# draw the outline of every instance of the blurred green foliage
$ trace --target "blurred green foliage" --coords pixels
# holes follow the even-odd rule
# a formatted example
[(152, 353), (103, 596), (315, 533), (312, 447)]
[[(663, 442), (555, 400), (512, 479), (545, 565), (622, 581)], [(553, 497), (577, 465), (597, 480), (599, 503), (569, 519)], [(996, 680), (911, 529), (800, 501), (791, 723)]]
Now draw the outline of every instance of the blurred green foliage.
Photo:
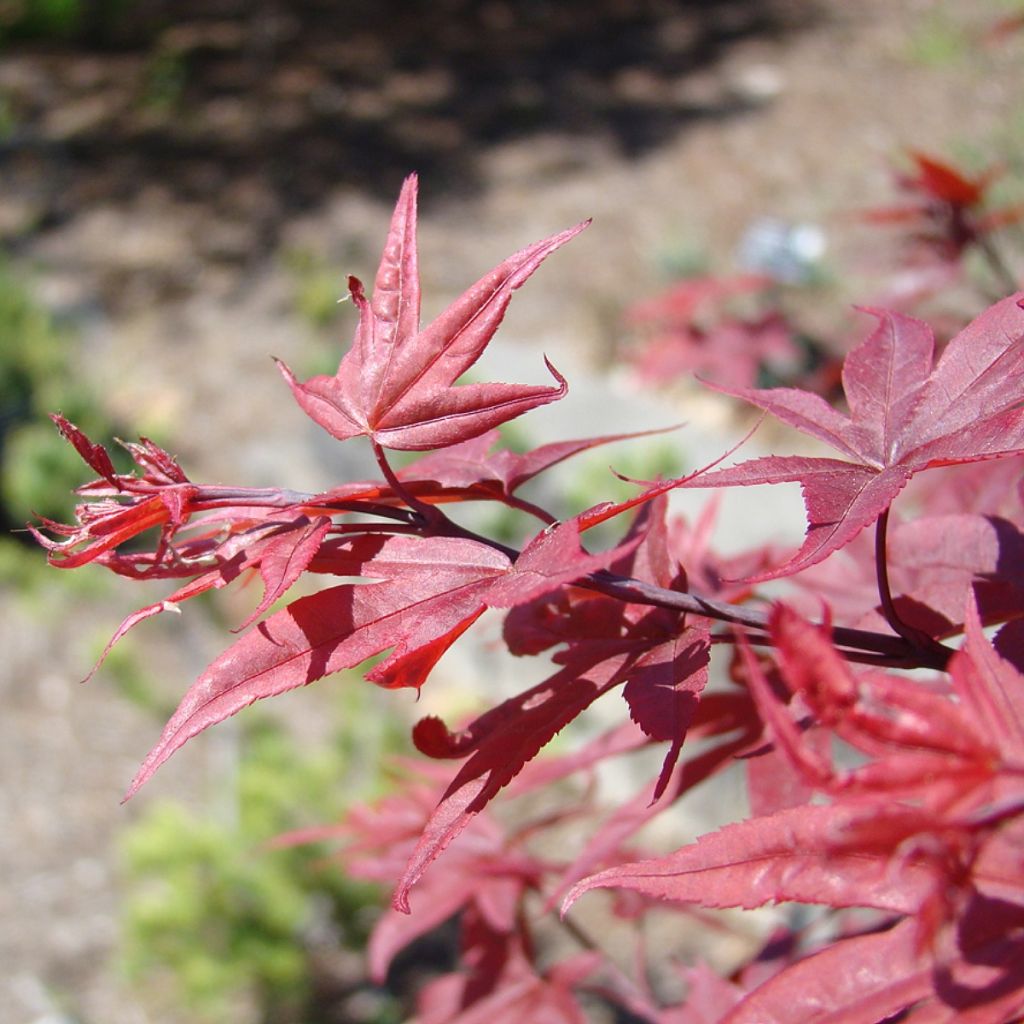
[(0, 528), (17, 529), (36, 514), (65, 522), (73, 515), (73, 489), (90, 478), (90, 472), (73, 449), (60, 437), (48, 416), (58, 410), (92, 436), (104, 439), (114, 433), (96, 398), (68, 363), (69, 334), (31, 296), (23, 280), (8, 266), (0, 261)]
[[(571, 464), (573, 468), (564, 470), (559, 482), (566, 505), (565, 511), (559, 510), (560, 518), (565, 518), (594, 505), (598, 501), (622, 502), (634, 497), (641, 489), (635, 481), (643, 483), (680, 476), (684, 473), (685, 452), (679, 439), (670, 435), (661, 439), (642, 438), (610, 448), (587, 453)], [(615, 522), (613, 532), (621, 532), (622, 524)]]
[(12, 137), (17, 126), (17, 123), (13, 108), (9, 97), (0, 92), (0, 142), (4, 142)]
[(158, 49), (150, 56), (147, 64), (141, 100), (142, 106), (171, 114), (179, 108), (184, 97), (189, 75), (188, 58), (186, 54), (174, 49)]
[[(130, 978), (147, 984), (153, 997), (190, 1013), (189, 1020), (227, 1024), (232, 1021), (316, 1021), (316, 953), (363, 950), (380, 896), (373, 887), (346, 878), (326, 856), (323, 843), (272, 849), (270, 841), (285, 831), (335, 822), (355, 797), (369, 798), (381, 791), (383, 750), (365, 751), (368, 734), (377, 731), (376, 745), (395, 750), (399, 732), (392, 724), (371, 722), (364, 686), (353, 680), (346, 692), (344, 716), (350, 727), (335, 743), (320, 748), (300, 743), (274, 721), (253, 715), (237, 720), (239, 750), (233, 779), (217, 779), (230, 806), (218, 815), (166, 801), (151, 806), (126, 834), (123, 845), (126, 883), (123, 917), (122, 961)], [(360, 1015), (344, 1017), (372, 1024), (388, 1024), (399, 1019), (393, 999), (363, 983)]]
[(135, 4), (135, 0), (5, 0), (0, 5), (0, 46), (10, 41), (38, 39), (47, 40), (62, 40), (76, 38), (88, 33), (94, 37), (102, 37), (118, 29)]
[(12, 0), (0, 7), (0, 41), (7, 37), (22, 38), (56, 37), (61, 38), (73, 36), (81, 28), (85, 5), (82, 0)]
[(913, 63), (940, 70), (963, 61), (969, 56), (972, 48), (972, 41), (966, 29), (955, 21), (943, 3), (926, 10), (916, 22), (907, 42), (907, 57)]
[(284, 252), (283, 261), (293, 280), (293, 299), (295, 312), (312, 327), (318, 331), (333, 327), (340, 318), (339, 302), (348, 297), (345, 274), (320, 254), (310, 249), (297, 247)]

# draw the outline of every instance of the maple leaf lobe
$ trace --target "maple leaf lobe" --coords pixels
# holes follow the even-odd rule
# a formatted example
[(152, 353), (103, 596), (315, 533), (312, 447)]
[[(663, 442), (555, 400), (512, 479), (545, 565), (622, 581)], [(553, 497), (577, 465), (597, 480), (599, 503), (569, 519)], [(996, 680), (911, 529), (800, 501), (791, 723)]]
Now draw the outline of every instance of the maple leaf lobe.
[(800, 482), (808, 520), (807, 535), (799, 551), (782, 566), (748, 578), (749, 583), (793, 574), (823, 560), (880, 517), (914, 474), (929, 468), (1024, 454), (1024, 411), (1019, 403), (1024, 380), (1024, 319), (1020, 293), (995, 304), (956, 335), (933, 366), (934, 339), (928, 324), (900, 313), (866, 310), (878, 319), (877, 328), (845, 357), (842, 378), (850, 415), (837, 411), (816, 394), (793, 388), (759, 389), (715, 389), (753, 403), (794, 428), (837, 449), (845, 459), (772, 455), (700, 476), (687, 486), (724, 486)]
[(476, 363), (502, 321), (513, 292), (529, 278), (545, 258), (589, 225), (589, 220), (519, 250), (477, 281), (426, 327), (419, 328), (420, 291), (416, 237), (417, 178), (407, 178), (395, 208), (371, 297), (368, 301), (359, 278), (349, 277), (349, 292), (360, 315), (353, 344), (341, 360), (337, 373), (299, 382), (284, 363), (277, 363), (297, 402), (312, 419), (339, 440), (366, 435), (384, 448), (417, 451), (441, 448), (469, 440), (533, 408), (562, 398), (568, 389), (565, 379), (544, 359), (556, 382), (555, 386), (494, 383), (456, 385), (456, 381)]

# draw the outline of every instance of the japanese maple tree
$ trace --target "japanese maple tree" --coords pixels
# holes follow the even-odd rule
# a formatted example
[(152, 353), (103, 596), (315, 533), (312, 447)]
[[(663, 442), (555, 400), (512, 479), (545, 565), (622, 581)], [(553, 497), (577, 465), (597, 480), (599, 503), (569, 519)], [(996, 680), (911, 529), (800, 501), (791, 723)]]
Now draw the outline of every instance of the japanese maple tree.
[[(420, 326), (415, 177), (408, 178), (397, 203), (371, 297), (350, 277), (359, 327), (335, 374), (301, 381), (280, 365), (299, 407), (340, 442), (366, 438), (381, 474), (317, 493), (194, 484), (173, 457), (146, 439), (126, 446), (138, 470), (119, 474), (107, 451), (58, 414), (54, 422), (94, 472), (72, 525), (43, 520), (31, 528), (57, 568), (97, 563), (129, 579), (171, 578), (176, 590), (124, 619), (111, 644), (140, 621), (251, 576), (261, 580), (264, 595), (234, 641), (191, 685), (129, 786), (129, 797), (192, 737), (256, 702), (376, 658), (365, 678), (383, 687), (423, 687), (439, 659), (490, 608), (504, 613), (503, 638), (512, 656), (544, 658), (546, 678), (464, 723), (421, 719), (411, 739), (428, 762), (379, 805), (354, 808), (344, 822), (280, 841), (333, 838), (350, 873), (394, 886), (393, 906), (379, 918), (369, 951), (371, 973), (381, 980), (399, 950), (455, 914), (460, 919), (461, 969), (433, 980), (419, 995), (419, 1024), (583, 1022), (596, 999), (653, 1024), (926, 1021), (1010, 1022), (1024, 1017), (1024, 525), (1019, 478), (1024, 445), (1024, 294), (1011, 295), (980, 314), (937, 355), (929, 326), (900, 312), (872, 311), (877, 326), (844, 360), (845, 409), (803, 389), (719, 386), (836, 451), (839, 455), (777, 455), (639, 485), (630, 500), (598, 503), (563, 520), (520, 493), (527, 482), (579, 453), (630, 435), (550, 442), (524, 454), (501, 449), (496, 426), (566, 394), (567, 381), (548, 363), (555, 384), (457, 383), (495, 334), (513, 293), (585, 223), (522, 249), (479, 280), (425, 328)], [(644, 918), (674, 908), (681, 921), (704, 921), (704, 910), (788, 902), (823, 907), (813, 929), (794, 916), (724, 977), (702, 962), (676, 965), (685, 991), (672, 995), (644, 970), (622, 970), (569, 910), (599, 887), (618, 891), (612, 914), (635, 925), (641, 965)], [(796, 552), (760, 547), (724, 558), (711, 545), (715, 504), (692, 524), (670, 512), (673, 489), (799, 483), (808, 515), (806, 538)], [(666, 855), (645, 852), (643, 827), (728, 769), (745, 770), (750, 813)], [(648, 747), (660, 751), (658, 770), (611, 810), (591, 785), (554, 810), (528, 798)], [(515, 548), (456, 522), (444, 509), (473, 501), (509, 507), (533, 523)], [(623, 699), (618, 724), (554, 756), (538, 756), (551, 739), (597, 701), (611, 701)], [(537, 908), (558, 906), (577, 951), (559, 959), (538, 942)], [(585, 544), (596, 525), (621, 522), (617, 539), (601, 551)], [(509, 826), (491, 804), (502, 790), (527, 808)], [(279, 606), (304, 574), (328, 578), (328, 586)], [(537, 842), (568, 825), (587, 842)], [(953, 179), (919, 160), (933, 190)], [(395, 469), (388, 450), (425, 453)], [(146, 551), (127, 543), (155, 528), (157, 541)], [(782, 599), (763, 596), (765, 580), (789, 586)]]

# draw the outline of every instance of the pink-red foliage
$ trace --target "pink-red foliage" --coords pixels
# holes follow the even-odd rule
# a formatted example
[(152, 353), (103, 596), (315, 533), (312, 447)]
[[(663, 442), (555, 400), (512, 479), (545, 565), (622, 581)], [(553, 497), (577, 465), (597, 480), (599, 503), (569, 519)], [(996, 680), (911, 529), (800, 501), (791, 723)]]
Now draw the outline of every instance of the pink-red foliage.
[(782, 566), (756, 578), (768, 579), (797, 572), (825, 559), (885, 512), (913, 475), (924, 469), (1024, 454), (1024, 409), (1019, 407), (1024, 378), (1024, 314), (1015, 296), (998, 303), (961, 331), (947, 346), (933, 369), (934, 338), (926, 323), (900, 314), (877, 312), (878, 328), (846, 357), (841, 376), (850, 414), (839, 412), (815, 394), (797, 389), (735, 389), (726, 391), (759, 406), (787, 424), (841, 452), (847, 459), (771, 456), (700, 476), (691, 486), (724, 486), (800, 482), (808, 518), (807, 536), (800, 550)]
[(635, 304), (628, 313), (627, 324), (641, 334), (643, 341), (630, 356), (639, 379), (649, 387), (693, 373), (727, 387), (743, 388), (756, 384), (762, 372), (791, 376), (801, 364), (801, 353), (794, 339), (794, 330), (778, 308), (769, 301), (755, 300), (764, 308), (743, 312), (732, 310), (727, 303), (738, 296), (766, 295), (772, 284), (770, 277), (748, 274), (734, 277), (703, 276), (683, 280), (655, 298)]
[[(365, 678), (383, 687), (422, 687), (439, 659), (489, 608), (504, 613), (503, 639), (513, 656), (547, 657), (546, 677), (456, 728), (429, 716), (413, 729), (415, 747), (435, 762), (382, 801), (315, 835), (335, 839), (350, 874), (395, 887), (369, 945), (370, 972), (382, 982), (396, 952), (454, 915), (460, 916), (461, 969), (432, 980), (419, 995), (419, 1024), (582, 1023), (595, 999), (654, 1024), (954, 1021), (1001, 1024), (1024, 1016), (1024, 575), (1020, 474), (1024, 440), (1024, 297), (1004, 298), (964, 328), (936, 359), (929, 326), (902, 313), (874, 312), (879, 325), (844, 361), (845, 412), (806, 390), (724, 386), (843, 456), (774, 456), (652, 484), (625, 502), (597, 504), (564, 521), (517, 493), (531, 479), (576, 454), (626, 435), (550, 443), (520, 455), (498, 448), (497, 424), (565, 394), (565, 385), (455, 384), (493, 336), (514, 290), (582, 225), (528, 247), (499, 265), (421, 331), (416, 253), (416, 179), (408, 178), (396, 207), (371, 301), (350, 278), (360, 324), (336, 374), (301, 383), (281, 368), (301, 409), (339, 440), (366, 435), (382, 476), (314, 494), (193, 484), (171, 456), (147, 440), (127, 447), (139, 471), (119, 475), (106, 450), (58, 415), (56, 425), (100, 479), (85, 485), (74, 525), (43, 521), (32, 529), (59, 568), (98, 563), (127, 578), (173, 578), (178, 589), (126, 618), (113, 636), (196, 595), (258, 574), (263, 596), (231, 645), (191, 686), (129, 787), (130, 796), (188, 739), (252, 703), (377, 658)], [(610, 916), (627, 927), (667, 909), (711, 935), (704, 908), (751, 908), (782, 902), (824, 907), (813, 931), (793, 919), (721, 976), (704, 963), (674, 967), (686, 990), (674, 996), (646, 968), (630, 975), (571, 916), (563, 919), (578, 952), (552, 954), (537, 938), (537, 912), (604, 888), (617, 892)], [(667, 495), (673, 488), (800, 483), (808, 515), (807, 539), (794, 554), (759, 547), (724, 560), (711, 547), (715, 502), (692, 525), (670, 514)], [(642, 829), (704, 783), (732, 767), (745, 768), (750, 812), (668, 854), (644, 855)], [(444, 514), (449, 503), (494, 502), (533, 519), (518, 549), (479, 534)], [(656, 747), (660, 764), (609, 811), (593, 782), (596, 767)], [(620, 722), (552, 758), (537, 755), (569, 723), (617, 690)], [(918, 156), (919, 189), (969, 212), (985, 188)], [(917, 487), (915, 517), (890, 520), (890, 507), (913, 477), (962, 463), (963, 479)], [(619, 540), (600, 552), (583, 546), (593, 526), (622, 519)], [(335, 578), (331, 585), (272, 610), (304, 574)], [(491, 805), (500, 791), (523, 800), (514, 825), (503, 824)], [(582, 781), (553, 811), (530, 796)], [(431, 450), (396, 472), (383, 449)], [(788, 599), (768, 601), (756, 584), (787, 579)], [(591, 828), (588, 843), (565, 842), (568, 826)], [(148, 551), (127, 544), (152, 529), (158, 539)], [(638, 958), (650, 961), (637, 926)], [(874, 544), (858, 535), (874, 523)]]
[(897, 185), (907, 198), (901, 204), (868, 210), (863, 217), (872, 223), (900, 225), (909, 229), (911, 240), (926, 257), (939, 262), (956, 263), (970, 247), (985, 245), (991, 233), (1024, 220), (1024, 204), (989, 209), (989, 193), (992, 183), (1002, 174), (1002, 167), (993, 167), (978, 175), (970, 176), (950, 164), (923, 152), (911, 151), (909, 155), (913, 167), (911, 171), (897, 175)]

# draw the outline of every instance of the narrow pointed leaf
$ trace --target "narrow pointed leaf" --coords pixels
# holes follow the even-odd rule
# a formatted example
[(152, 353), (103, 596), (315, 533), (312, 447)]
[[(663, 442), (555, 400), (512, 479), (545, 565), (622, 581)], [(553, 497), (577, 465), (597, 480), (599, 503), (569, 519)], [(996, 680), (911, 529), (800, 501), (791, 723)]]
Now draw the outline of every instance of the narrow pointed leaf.
[[(407, 865), (393, 897), (394, 908), (409, 913), (409, 892), (431, 864), (489, 802), (554, 736), (612, 685), (625, 662), (625, 655), (620, 655), (591, 666), (570, 665), (539, 685), (507, 702), (489, 715), (489, 733), (477, 742), (474, 753), (452, 781), (432, 815)], [(504, 729), (497, 723), (504, 718), (509, 718), (510, 727)]]
[(652, 796), (652, 800), (658, 800), (667, 786), (698, 704), (700, 696), (707, 682), (710, 653), (709, 633), (706, 623), (698, 626), (688, 626), (676, 637), (648, 649), (638, 659), (623, 690), (623, 695), (630, 709), (630, 716), (648, 736), (655, 740), (669, 742), (670, 746)]
[(755, 908), (766, 903), (793, 900), (839, 907), (864, 906), (905, 913), (913, 913), (933, 884), (933, 876), (924, 868), (908, 863), (897, 867), (885, 857), (865, 856), (862, 850), (840, 850), (844, 832), (882, 814), (876, 805), (867, 803), (860, 805), (799, 807), (729, 825), (668, 856), (608, 869), (577, 883), (565, 899), (563, 913), (584, 893), (596, 887), (623, 887), (655, 897), (715, 907)]
[(970, 710), (985, 736), (994, 742), (1003, 758), (1008, 761), (1024, 761), (1024, 676), (1009, 662), (1000, 657), (983, 633), (976, 605), (969, 600), (966, 615), (966, 641), (963, 651), (954, 656), (951, 672), (955, 686), (962, 702)]
[(105, 480), (113, 486), (117, 487), (114, 467), (106, 450), (102, 445), (91, 442), (87, 436), (77, 427), (60, 414), (52, 414), (51, 418), (63, 437), (68, 440), (86, 463)]
[(264, 594), (258, 606), (235, 631), (240, 633), (264, 613), (276, 601), (282, 597), (304, 572), (318, 552), (321, 544), (331, 526), (331, 520), (323, 515), (311, 521), (303, 519), (293, 524), (290, 529), (269, 538), (261, 554), (259, 568), (264, 586)]

